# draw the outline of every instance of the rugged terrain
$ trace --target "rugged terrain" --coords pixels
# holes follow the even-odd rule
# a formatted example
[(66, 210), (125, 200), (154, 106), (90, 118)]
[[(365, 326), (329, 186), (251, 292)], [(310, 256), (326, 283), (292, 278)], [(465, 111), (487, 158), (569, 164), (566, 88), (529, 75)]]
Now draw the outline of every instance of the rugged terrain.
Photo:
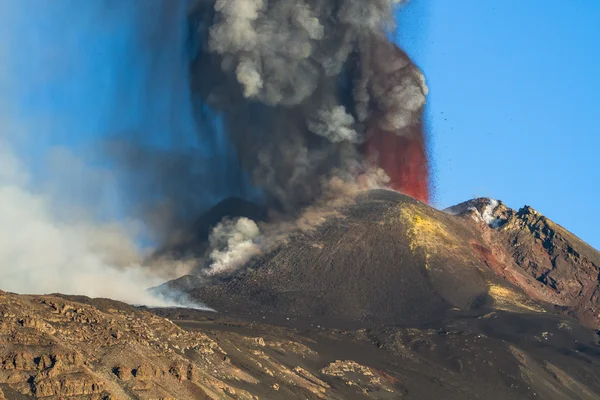
[(499, 276), (523, 290), (529, 297), (553, 305), (553, 311), (572, 316), (590, 328), (600, 329), (600, 253), (560, 226), (539, 213), (531, 207), (526, 206), (517, 211), (509, 208), (500, 202), (488, 199), (476, 199), (451, 208), (449, 212), (461, 216), (474, 223), (479, 230), (482, 247), (478, 246), (474, 249), (483, 256), (485, 264)]
[[(573, 321), (544, 313), (522, 313), (491, 311), (479, 316), (464, 316), (443, 320), (417, 328), (395, 327), (335, 329), (316, 326), (306, 329), (229, 319), (218, 314), (181, 309), (141, 310), (114, 301), (60, 296), (27, 296), (1, 293), (0, 388), (5, 398), (14, 399), (38, 398), (111, 399), (257, 399), (324, 398), (341, 399), (364, 398), (389, 399), (405, 398), (424, 399), (431, 398), (462, 399), (473, 398), (504, 399), (508, 398), (595, 399), (600, 391), (600, 355), (597, 335)], [(174, 323), (155, 314), (169, 316)]]
[(361, 195), (318, 226), (297, 234), (228, 277), (184, 277), (163, 287), (176, 288), (218, 310), (214, 313), (188, 309), (153, 309), (137, 308), (110, 300), (58, 295), (28, 296), (0, 292), (0, 398), (147, 399), (308, 399), (398, 398), (417, 399), (597, 399), (600, 395), (600, 354), (598, 281), (600, 254), (528, 206), (518, 211), (490, 199), (475, 199), (442, 212), (392, 191), (373, 191)]

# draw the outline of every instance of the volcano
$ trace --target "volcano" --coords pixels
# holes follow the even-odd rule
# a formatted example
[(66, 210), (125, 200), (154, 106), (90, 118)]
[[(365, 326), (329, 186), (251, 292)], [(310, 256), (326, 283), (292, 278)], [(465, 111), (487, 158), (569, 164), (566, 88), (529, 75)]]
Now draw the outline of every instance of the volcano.
[(210, 279), (187, 277), (169, 284), (219, 311), (241, 317), (260, 318), (265, 315), (277, 320), (291, 319), (339, 327), (371, 327), (375, 325), (415, 326), (461, 314), (469, 315), (500, 309), (557, 313), (573, 317), (590, 328), (600, 329), (599, 287), (600, 254), (561, 227), (529, 207), (516, 211), (495, 200), (480, 199), (459, 205), (443, 212), (396, 191), (374, 190), (363, 194), (316, 229), (294, 236), (284, 244), (256, 259), (235, 274)]
[[(0, 399), (45, 398), (310, 399), (597, 399), (600, 395), (599, 275), (600, 253), (529, 206), (516, 211), (493, 199), (475, 199), (441, 211), (393, 190), (364, 191), (339, 206), (320, 223), (301, 230), (232, 273), (213, 276), (201, 274), (169, 282), (154, 291), (178, 291), (213, 308), (216, 312), (179, 308), (149, 309), (107, 300), (64, 295), (28, 296), (0, 292)], [(224, 214), (265, 216), (260, 210), (238, 199), (223, 202), (195, 225), (199, 231), (190, 243), (202, 243), (208, 227)]]
[[(321, 365), (337, 360), (340, 378), (357, 390), (343, 393), (342, 398), (407, 398), (498, 399), (571, 398), (592, 399), (600, 396), (600, 308), (600, 253), (529, 206), (515, 211), (501, 202), (486, 198), (471, 200), (441, 212), (409, 196), (388, 190), (365, 191), (316, 228), (299, 233), (229, 276), (189, 276), (166, 284), (163, 288), (176, 289), (218, 311), (211, 317), (184, 311), (155, 311), (189, 327), (206, 327), (206, 318), (223, 323), (223, 331), (250, 331), (259, 325), (267, 330), (288, 329), (320, 348)], [(369, 366), (373, 379), (392, 383), (385, 388), (371, 386), (358, 378), (357, 367), (347, 359)]]
[[(468, 309), (481, 305), (485, 300), (488, 283), (495, 279), (491, 270), (487, 275), (477, 268), (477, 262), (468, 243), (476, 239), (475, 232), (450, 215), (435, 210), (409, 197), (393, 191), (382, 190), (367, 193), (359, 197), (354, 204), (343, 209), (341, 216), (332, 218), (315, 230), (290, 239), (287, 243), (258, 259), (232, 276), (228, 276), (196, 288), (194, 282), (185, 292), (215, 309), (237, 315), (255, 314), (257, 318), (266, 314), (272, 317), (314, 320), (321, 324), (330, 324), (336, 321), (342, 326), (382, 324), (411, 324), (439, 319), (455, 307)], [(446, 255), (438, 260), (437, 253)], [(445, 254), (449, 248), (453, 254)], [(183, 278), (189, 286), (189, 278)]]

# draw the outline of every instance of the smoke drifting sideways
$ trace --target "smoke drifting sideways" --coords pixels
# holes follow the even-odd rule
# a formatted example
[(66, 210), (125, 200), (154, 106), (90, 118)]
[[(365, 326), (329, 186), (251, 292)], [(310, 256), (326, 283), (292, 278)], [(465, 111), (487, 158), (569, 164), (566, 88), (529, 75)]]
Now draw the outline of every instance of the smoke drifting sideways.
[[(22, 293), (46, 294), (55, 293), (86, 295), (92, 297), (106, 297), (131, 303), (152, 306), (180, 306), (203, 308), (202, 304), (192, 304), (180, 296), (174, 301), (175, 296), (163, 297), (150, 294), (146, 289), (189, 272), (189, 267), (183, 263), (169, 263), (168, 267), (159, 270), (142, 266), (144, 255), (133, 239), (140, 228), (134, 221), (112, 221), (100, 222), (90, 217), (89, 213), (71, 206), (68, 217), (58, 212), (63, 205), (55, 203), (58, 199), (51, 191), (30, 189), (31, 178), (6, 141), (0, 140), (0, 242), (0, 289)], [(86, 170), (84, 163), (64, 153), (59, 155), (61, 162), (68, 160), (68, 168), (79, 168), (87, 177), (98, 176), (99, 171)]]
[(141, 219), (136, 200), (126, 188), (131, 186), (128, 173), (116, 162), (111, 145), (124, 137), (131, 143), (143, 135), (146, 145), (161, 142), (155, 154), (165, 159), (163, 148), (169, 147), (169, 159), (177, 159), (177, 142), (164, 139), (166, 131), (178, 137), (196, 135), (189, 97), (188, 69), (189, 58), (185, 51), (187, 13), (184, 1), (178, 8), (162, 1), (79, 2), (70, 0), (0, 1), (0, 168), (0, 290), (37, 294), (58, 293), (112, 298), (134, 304), (203, 307), (180, 296), (175, 301), (150, 293), (146, 289), (190, 272), (188, 264), (176, 261), (148, 266), (145, 262), (154, 239), (150, 225)]

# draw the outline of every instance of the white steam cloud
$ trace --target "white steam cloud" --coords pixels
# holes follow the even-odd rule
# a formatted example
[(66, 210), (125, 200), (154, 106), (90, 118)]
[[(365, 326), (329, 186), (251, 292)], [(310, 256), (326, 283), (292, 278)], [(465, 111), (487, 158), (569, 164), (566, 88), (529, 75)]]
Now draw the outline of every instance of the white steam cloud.
[[(61, 209), (55, 190), (45, 192), (32, 189), (28, 172), (12, 150), (6, 138), (0, 137), (0, 289), (20, 293), (40, 294), (55, 293), (86, 295), (92, 297), (105, 297), (133, 304), (142, 304), (150, 306), (173, 306), (182, 304), (149, 294), (147, 289), (162, 283), (167, 279), (176, 277), (172, 273), (186, 274), (186, 270), (172, 268), (170, 276), (160, 274), (157, 269), (142, 266), (143, 253), (134, 240), (137, 228), (135, 223), (98, 222), (74, 207), (69, 210)], [(55, 189), (61, 185), (47, 185)]]
[(207, 275), (213, 275), (232, 271), (246, 263), (253, 257), (261, 254), (261, 248), (259, 241), (261, 234), (259, 228), (255, 222), (247, 218), (225, 219), (215, 226), (212, 231), (209, 239), (212, 250), (209, 256), (211, 261)]
[(257, 223), (250, 219), (243, 217), (233, 219), (226, 217), (213, 228), (209, 236), (208, 262), (205, 267), (196, 272), (201, 275), (212, 276), (217, 275), (226, 276), (232, 274), (249, 263), (254, 258), (267, 253), (287, 241), (293, 236), (302, 232), (312, 231), (331, 218), (339, 215), (340, 208), (352, 204), (359, 194), (372, 189), (383, 189), (390, 179), (382, 169), (372, 169), (359, 176), (354, 180), (345, 180), (339, 177), (335, 177), (323, 183), (323, 195), (313, 204), (303, 209), (297, 217), (291, 218), (281, 215), (268, 222)]
[[(105, 7), (101, 4), (82, 4), (81, 8), (73, 9), (72, 2), (58, 1), (47, 4), (25, 5), (20, 2), (0, 1), (0, 140), (0, 290), (32, 294), (57, 293), (111, 298), (133, 304), (153, 306), (193, 305), (166, 299), (146, 290), (168, 280), (185, 274), (191, 269), (182, 262), (170, 262), (146, 266), (143, 262), (147, 253), (138, 239), (143, 229), (142, 222), (125, 219), (119, 212), (116, 172), (107, 166), (96, 166), (88, 154), (61, 147), (51, 147), (53, 143), (64, 143), (63, 138), (50, 138), (54, 135), (69, 136), (68, 144), (80, 143), (79, 138), (91, 133), (102, 132), (112, 124), (97, 122), (111, 120), (111, 109), (106, 101), (114, 97), (108, 83), (105, 92), (86, 95), (87, 86), (92, 70), (82, 44), (88, 37), (100, 37), (92, 17)], [(116, 30), (120, 27), (114, 23), (134, 5), (123, 2), (102, 23), (102, 29)], [(84, 107), (76, 108), (80, 103), (104, 106), (95, 113), (90, 113), (85, 123), (75, 123)], [(54, 30), (61, 23), (55, 18), (68, 11), (81, 13), (75, 22)], [(111, 54), (113, 42), (99, 40), (93, 54)], [(49, 92), (62, 107), (47, 107), (47, 101), (39, 103), (30, 99), (43, 99)], [(86, 102), (90, 95), (99, 102)], [(106, 73), (112, 77), (122, 75)], [(109, 68), (102, 71), (117, 71)]]

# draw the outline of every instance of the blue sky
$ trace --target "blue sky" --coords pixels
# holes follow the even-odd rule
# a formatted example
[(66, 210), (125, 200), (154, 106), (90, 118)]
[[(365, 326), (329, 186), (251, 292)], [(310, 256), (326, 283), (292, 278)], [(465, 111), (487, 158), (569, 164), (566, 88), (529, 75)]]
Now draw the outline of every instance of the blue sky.
[[(600, 0), (516, 0), (490, 1), (476, 0), (415, 0), (399, 14), (400, 41), (425, 72), (430, 89), (427, 117), (434, 168), (436, 206), (445, 207), (476, 196), (497, 197), (516, 209), (527, 203), (595, 246), (600, 249), (600, 215), (596, 207), (600, 189), (600, 169), (596, 162), (600, 144), (600, 125), (596, 121), (600, 104)], [(13, 131), (26, 146), (26, 162), (37, 169), (38, 179), (47, 172), (40, 160), (49, 145), (64, 144), (79, 156), (87, 152), (96, 138), (132, 131), (153, 141), (169, 128), (186, 137), (194, 134), (186, 75), (186, 49), (181, 39), (184, 8), (164, 7), (163, 0), (125, 0), (114, 2), (106, 14), (105, 1), (55, 0), (0, 0), (0, 136)], [(111, 202), (111, 190), (99, 188), (83, 197), (98, 202), (99, 209)], [(84, 178), (63, 169), (74, 183)], [(77, 190), (71, 186), (70, 196), (77, 197)], [(10, 122), (1, 115), (11, 114)]]
[(96, 138), (128, 132), (137, 132), (153, 138), (169, 136), (161, 133), (175, 130), (182, 136), (193, 134), (195, 130), (189, 98), (188, 57), (184, 38), (187, 34), (185, 23), (187, 1), (179, 1), (180, 7), (175, 7), (163, 0), (121, 0), (107, 6), (110, 2), (97, 0), (82, 2), (75, 0), (0, 0), (0, 32), (6, 56), (3, 60), (3, 68), (12, 81), (10, 89), (13, 118), (26, 121), (35, 128), (37, 140), (41, 148), (48, 145), (66, 143), (70, 146), (85, 146)]
[(135, 138), (145, 144), (165, 146), (169, 140), (190, 144), (188, 152), (198, 152), (196, 159), (208, 159), (209, 146), (198, 146), (194, 140), (196, 131), (189, 91), (186, 10), (187, 1), (179, 1), (176, 8), (171, 2), (160, 0), (79, 1), (75, 0), (0, 0), (0, 105), (0, 134), (9, 137), (33, 175), (35, 188), (51, 180), (60, 185), (60, 204), (83, 204), (108, 219), (122, 215), (123, 196), (119, 196), (119, 184), (112, 178), (89, 183), (89, 169), (84, 171), (70, 167), (67, 157), (57, 160), (56, 146), (63, 146), (72, 156), (85, 159), (87, 164), (100, 162), (107, 169), (106, 159), (99, 149), (99, 141), (111, 137)]
[(600, 249), (600, 213), (598, 209), (600, 193), (600, 123), (600, 1), (524, 0), (487, 1), (475, 0), (414, 0), (399, 15), (399, 40), (424, 71), (430, 88), (427, 117), (431, 140), (430, 149), (434, 161), (436, 206), (445, 207), (475, 196), (487, 196), (500, 199), (513, 208), (530, 205)]

